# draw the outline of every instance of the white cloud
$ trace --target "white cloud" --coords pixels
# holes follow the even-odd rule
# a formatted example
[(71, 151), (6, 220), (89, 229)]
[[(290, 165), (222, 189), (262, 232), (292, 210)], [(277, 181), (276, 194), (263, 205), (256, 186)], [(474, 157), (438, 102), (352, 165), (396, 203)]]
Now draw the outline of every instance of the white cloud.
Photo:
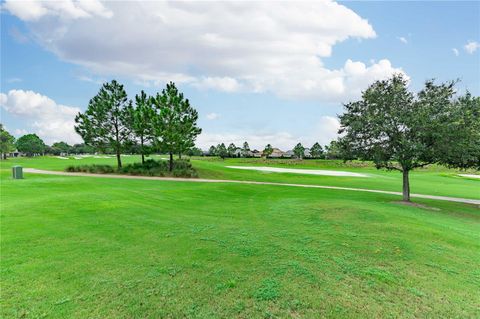
[(47, 0), (34, 0), (36, 1), (24, 0), (20, 1), (16, 0), (11, 0), (4, 3), (3, 8), (7, 10), (14, 15), (25, 21), (35, 21), (48, 16), (55, 16), (61, 19), (72, 19), (87, 18), (95, 16), (99, 16), (105, 18), (111, 18), (113, 14), (111, 11), (106, 9), (100, 1), (96, 0), (82, 0), (78, 1), (68, 0), (55, 1)]
[(214, 120), (219, 118), (221, 116), (217, 113), (212, 112), (212, 113), (207, 114), (206, 116), (207, 120)]
[(338, 131), (340, 128), (340, 122), (337, 117), (327, 116), (322, 116), (318, 122), (317, 126), (314, 129), (314, 133), (311, 138), (310, 143), (311, 144), (318, 141), (322, 145), (327, 145), (333, 140), (337, 139), (338, 135)]
[(459, 50), (455, 48), (452, 48), (452, 52), (453, 52), (455, 56), (459, 56)]
[(251, 149), (255, 149), (262, 150), (266, 144), (272, 144), (273, 147), (277, 147), (285, 151), (292, 149), (296, 144), (300, 142), (306, 147), (311, 147), (315, 142), (319, 142), (322, 146), (328, 144), (339, 136), (337, 133), (340, 126), (338, 118), (329, 116), (322, 116), (316, 125), (306, 137), (305, 133), (301, 136), (293, 134), (287, 131), (273, 132), (259, 132), (257, 131), (233, 133), (229, 132), (213, 133), (203, 132), (197, 139), (196, 145), (206, 151), (212, 145), (217, 145), (221, 143), (229, 144), (233, 143), (238, 146), (242, 146), (244, 141), (248, 142)]
[(476, 50), (480, 48), (480, 43), (479, 43), (475, 41), (469, 41), (464, 47), (465, 51), (470, 54), (473, 54)]
[[(9, 113), (22, 119), (23, 123), (30, 127), (31, 131), (37, 134), (48, 144), (59, 141), (65, 141), (69, 143), (78, 143), (82, 141), (74, 130), (74, 117), (80, 110), (79, 108), (58, 104), (53, 100), (48, 97), (32, 91), (16, 90), (11, 90), (7, 93), (0, 93), (0, 105)], [(25, 131), (22, 130), (19, 134)]]
[[(331, 56), (334, 45), (349, 39), (372, 39), (377, 35), (370, 23), (345, 6), (332, 1), (304, 2), (252, 2), (244, 1), (206, 2), (154, 1), (132, 2), (107, 2), (97, 5), (97, 9), (87, 8), (84, 2), (35, 2), (32, 8), (26, 2), (7, 0), (4, 6), (11, 13), (28, 22), (29, 29), (39, 42), (62, 59), (84, 66), (91, 72), (101, 77), (124, 76), (140, 83), (162, 86), (170, 80), (187, 84), (202, 89), (212, 89), (229, 92), (271, 92), (283, 97), (312, 97), (321, 100), (342, 102), (358, 93), (369, 83), (363, 80), (376, 80), (400, 71), (387, 60), (364, 67), (360, 73), (352, 73), (344, 68), (335, 70), (327, 68), (321, 59)], [(348, 60), (345, 65), (353, 63), (361, 63)]]
[(220, 91), (229, 92), (235, 92), (240, 90), (241, 86), (237, 80), (233, 78), (229, 77), (205, 77), (199, 80), (194, 81), (193, 85), (199, 88), (204, 89), (215, 89)]
[(408, 40), (404, 37), (397, 37), (398, 40), (403, 43), (406, 44), (408, 43)]

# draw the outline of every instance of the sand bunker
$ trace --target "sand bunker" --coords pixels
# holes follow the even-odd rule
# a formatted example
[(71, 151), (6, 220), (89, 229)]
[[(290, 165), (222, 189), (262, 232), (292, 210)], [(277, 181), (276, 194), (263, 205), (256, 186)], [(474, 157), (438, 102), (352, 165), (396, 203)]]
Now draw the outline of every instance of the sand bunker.
[(60, 156), (56, 156), (57, 159), (67, 160), (70, 158)]
[(368, 175), (359, 173), (348, 172), (344, 171), (319, 170), (305, 169), (293, 169), (287, 168), (267, 167), (245, 166), (225, 166), (228, 168), (248, 170), (253, 170), (269, 172), (283, 173), (306, 174), (313, 175), (336, 176), (360, 177), (368, 177)]
[(459, 176), (471, 178), (475, 178), (480, 179), (480, 175), (468, 174), (459, 174)]

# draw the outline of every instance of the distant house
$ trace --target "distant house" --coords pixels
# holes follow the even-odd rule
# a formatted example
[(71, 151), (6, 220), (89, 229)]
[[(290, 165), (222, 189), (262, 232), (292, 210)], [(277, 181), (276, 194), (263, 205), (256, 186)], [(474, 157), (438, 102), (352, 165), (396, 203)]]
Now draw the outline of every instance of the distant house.
[(285, 152), (284, 157), (286, 158), (290, 158), (295, 157), (295, 155), (293, 151), (294, 150), (287, 150), (289, 151)]
[(240, 148), (235, 148), (237, 149), (233, 152), (233, 156), (236, 157), (241, 157), (242, 155), (242, 149)]
[(242, 156), (247, 158), (254, 157), (254, 155), (252, 151), (250, 150), (249, 150), (246, 152), (244, 152), (243, 149), (241, 154)]
[(27, 155), (23, 153), (18, 151), (19, 150), (16, 150), (7, 154), (7, 157), (17, 157), (23, 156)]
[(263, 153), (255, 149), (256, 150), (251, 151), (251, 156), (254, 157), (258, 158), (262, 157)]
[(272, 154), (270, 155), (269, 156), (269, 157), (274, 158), (280, 158), (284, 157), (285, 154), (286, 153), (277, 148), (273, 148)]

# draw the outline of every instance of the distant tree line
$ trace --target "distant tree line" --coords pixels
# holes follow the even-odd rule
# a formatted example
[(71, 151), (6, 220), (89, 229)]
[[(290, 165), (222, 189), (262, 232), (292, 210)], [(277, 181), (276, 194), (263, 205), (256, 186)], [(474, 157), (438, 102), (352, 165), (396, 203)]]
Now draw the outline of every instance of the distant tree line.
[(70, 145), (63, 141), (54, 143), (50, 146), (46, 144), (37, 134), (26, 134), (17, 139), (6, 130), (2, 124), (0, 124), (0, 146), (1, 158), (6, 160), (7, 155), (16, 151), (27, 156), (42, 155), (57, 155), (80, 154), (90, 154), (94, 152), (93, 148), (84, 144), (78, 144)]
[[(317, 142), (310, 148), (305, 147), (299, 142), (293, 149), (286, 152), (281, 151), (275, 156), (282, 158), (293, 158), (302, 159), (306, 158), (317, 159), (340, 159), (341, 157), (339, 150), (337, 141), (332, 141), (330, 144), (323, 147)], [(262, 151), (255, 150), (251, 150), (247, 141), (245, 141), (242, 147), (238, 147), (232, 142), (227, 148), (224, 142), (217, 145), (212, 145), (204, 155), (211, 156), (217, 156), (223, 158), (231, 158), (242, 157), (246, 158), (257, 157), (262, 157), (269, 158), (274, 153), (274, 148), (271, 144), (267, 144)]]

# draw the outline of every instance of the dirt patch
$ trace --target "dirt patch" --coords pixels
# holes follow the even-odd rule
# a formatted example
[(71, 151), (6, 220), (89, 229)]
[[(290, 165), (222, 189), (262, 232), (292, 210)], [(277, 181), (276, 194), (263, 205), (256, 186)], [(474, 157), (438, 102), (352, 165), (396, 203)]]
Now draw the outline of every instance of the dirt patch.
[(434, 207), (427, 206), (422, 204), (412, 202), (398, 201), (394, 201), (391, 203), (398, 204), (413, 207), (420, 208), (433, 211), (440, 211), (441, 209)]

